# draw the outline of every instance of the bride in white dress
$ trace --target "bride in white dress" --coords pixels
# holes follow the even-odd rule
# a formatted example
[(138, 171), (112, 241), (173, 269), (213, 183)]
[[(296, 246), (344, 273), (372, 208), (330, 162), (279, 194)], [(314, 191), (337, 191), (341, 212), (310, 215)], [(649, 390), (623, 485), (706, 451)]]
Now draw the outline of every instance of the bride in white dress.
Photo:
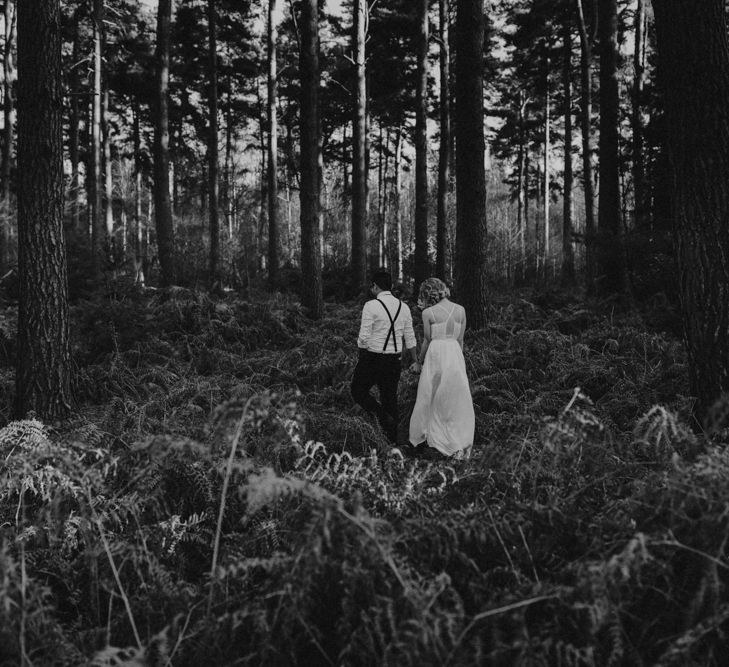
[(424, 442), (444, 455), (455, 458), (468, 458), (474, 441), (475, 417), (462, 348), (466, 322), (465, 308), (448, 299), (450, 294), (447, 285), (437, 278), (429, 278), (423, 282), (420, 288), (418, 304), (423, 310), (424, 340), (419, 359), (422, 366), (414, 409), (410, 419), (409, 442), (416, 447)]

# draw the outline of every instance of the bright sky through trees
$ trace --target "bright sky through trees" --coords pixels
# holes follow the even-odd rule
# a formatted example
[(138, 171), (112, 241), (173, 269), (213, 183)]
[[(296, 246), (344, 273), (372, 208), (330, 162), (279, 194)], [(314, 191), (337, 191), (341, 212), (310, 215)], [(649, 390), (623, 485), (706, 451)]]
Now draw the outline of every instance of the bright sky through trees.
[[(342, 0), (327, 0), (327, 10), (333, 13), (340, 13), (341, 9)], [(157, 8), (157, 0), (140, 0), (141, 4), (151, 7)]]

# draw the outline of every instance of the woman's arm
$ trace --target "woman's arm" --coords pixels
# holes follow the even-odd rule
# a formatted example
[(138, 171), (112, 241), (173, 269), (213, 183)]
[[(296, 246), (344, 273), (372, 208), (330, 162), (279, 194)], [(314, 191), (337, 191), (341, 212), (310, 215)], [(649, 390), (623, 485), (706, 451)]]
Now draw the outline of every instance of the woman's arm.
[(458, 340), (461, 349), (463, 349), (463, 345), (464, 335), (467, 323), (466, 314), (465, 309), (461, 307), (462, 313), (462, 318), (460, 330)]
[(425, 309), (422, 313), (423, 328), (424, 336), (420, 354), (419, 362), (422, 366), (424, 362), (431, 338), (431, 333), (430, 326), (431, 326), (429, 309)]

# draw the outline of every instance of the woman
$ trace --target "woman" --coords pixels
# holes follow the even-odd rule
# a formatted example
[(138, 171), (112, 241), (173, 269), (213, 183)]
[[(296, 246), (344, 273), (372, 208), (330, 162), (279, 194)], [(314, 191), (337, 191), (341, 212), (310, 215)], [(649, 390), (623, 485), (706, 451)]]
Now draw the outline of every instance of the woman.
[(416, 402), (410, 421), (409, 434), (410, 443), (416, 447), (424, 443), (446, 456), (457, 458), (467, 458), (470, 454), (474, 438), (475, 418), (462, 349), (464, 332), (466, 328), (466, 315), (463, 307), (449, 300), (450, 293), (446, 284), (436, 278), (430, 278), (421, 283), (418, 304), (421, 309), (424, 329), (424, 339), (419, 359), (422, 368), (418, 386)]

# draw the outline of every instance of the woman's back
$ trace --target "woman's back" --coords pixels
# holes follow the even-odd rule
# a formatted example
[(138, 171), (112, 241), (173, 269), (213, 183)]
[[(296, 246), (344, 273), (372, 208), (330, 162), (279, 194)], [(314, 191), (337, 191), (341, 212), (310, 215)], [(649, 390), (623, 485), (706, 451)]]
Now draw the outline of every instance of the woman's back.
[(465, 311), (463, 307), (444, 298), (443, 300), (427, 309), (427, 314), (430, 325), (430, 340), (451, 339), (455, 339), (460, 341), (465, 327)]

